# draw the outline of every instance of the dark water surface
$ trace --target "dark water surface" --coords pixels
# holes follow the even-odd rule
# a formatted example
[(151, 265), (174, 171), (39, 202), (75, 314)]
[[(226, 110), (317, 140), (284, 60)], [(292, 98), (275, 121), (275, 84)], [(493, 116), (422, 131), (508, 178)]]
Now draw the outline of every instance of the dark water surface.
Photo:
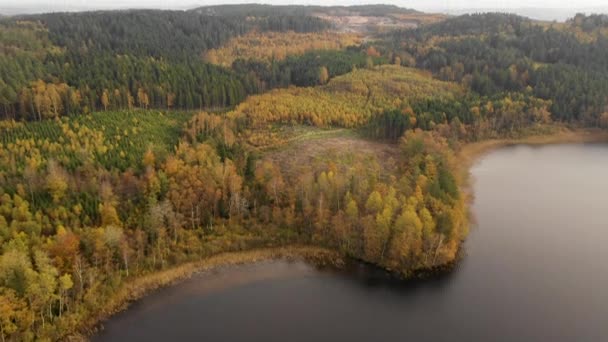
[(156, 292), (105, 323), (105, 329), (94, 341), (424, 341), (608, 341), (608, 145), (589, 145), (560, 145), (540, 147), (518, 146), (501, 149), (486, 156), (473, 167), (475, 199), (473, 209), (477, 222), (466, 244), (466, 256), (455, 271), (439, 279), (403, 282), (388, 279), (380, 272), (361, 266), (348, 272), (323, 271), (299, 262), (276, 261), (225, 269), (197, 276), (179, 285)]

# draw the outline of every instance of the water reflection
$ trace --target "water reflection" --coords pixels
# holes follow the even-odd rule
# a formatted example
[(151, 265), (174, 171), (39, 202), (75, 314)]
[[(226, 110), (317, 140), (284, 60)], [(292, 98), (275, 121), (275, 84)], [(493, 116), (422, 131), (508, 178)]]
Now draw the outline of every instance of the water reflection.
[(378, 289), (388, 290), (400, 295), (412, 295), (417, 289), (431, 290), (435, 289), (440, 290), (444, 287), (449, 285), (452, 278), (457, 275), (458, 271), (465, 259), (464, 257), (448, 269), (422, 274), (415, 278), (405, 280), (391, 273), (372, 265), (354, 260), (350, 260), (345, 267), (339, 269), (323, 267), (316, 267), (317, 271), (348, 281), (365, 289), (373, 290)]

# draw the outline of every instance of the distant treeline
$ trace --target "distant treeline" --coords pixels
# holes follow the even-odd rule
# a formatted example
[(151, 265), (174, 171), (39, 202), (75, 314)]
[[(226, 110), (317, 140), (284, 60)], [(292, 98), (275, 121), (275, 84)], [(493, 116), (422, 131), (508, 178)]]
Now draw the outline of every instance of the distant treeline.
[(239, 4), (237, 5), (223, 5), (205, 6), (192, 10), (196, 12), (210, 15), (229, 16), (282, 16), (286, 15), (301, 16), (310, 16), (314, 14), (324, 14), (340, 16), (350, 15), (371, 16), (385, 16), (393, 14), (405, 14), (420, 13), (412, 9), (403, 8), (392, 5), (385, 5), (381, 4), (373, 5), (345, 6), (323, 6), (291, 5), (279, 6), (259, 4)]
[(608, 44), (607, 17), (578, 15), (565, 24), (542, 24), (516, 15), (500, 14), (485, 14), (481, 15), (465, 15), (414, 30), (391, 32), (385, 36), (389, 50), (395, 53), (404, 62), (428, 69), (442, 79), (464, 83), (482, 95), (491, 95), (506, 91), (531, 93), (535, 96), (552, 101), (551, 110), (555, 119), (582, 122), (593, 125), (600, 124), (608, 102)]
[(110, 52), (114, 54), (124, 54), (157, 58), (186, 59), (201, 55), (202, 51), (218, 47), (234, 36), (241, 35), (253, 29), (264, 31), (280, 31), (313, 32), (329, 28), (331, 24), (316, 17), (304, 16), (261, 16), (253, 18), (247, 18), (243, 16), (209, 16), (190, 11), (173, 11), (140, 10), (130, 11), (87, 12), (74, 14), (56, 13), (27, 17), (22, 19), (40, 21), (49, 29), (50, 39), (55, 45), (64, 47), (71, 51), (88, 52)]

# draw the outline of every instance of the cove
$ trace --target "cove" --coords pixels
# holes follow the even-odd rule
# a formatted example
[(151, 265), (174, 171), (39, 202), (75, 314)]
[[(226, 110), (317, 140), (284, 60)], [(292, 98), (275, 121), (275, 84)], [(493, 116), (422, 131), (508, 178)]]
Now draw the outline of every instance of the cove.
[(608, 337), (608, 326), (605, 321), (608, 316), (608, 249), (604, 247), (608, 241), (608, 144), (569, 144), (565, 145), (533, 146), (518, 145), (499, 149), (481, 158), (471, 169), (475, 199), (471, 209), (477, 222), (464, 246), (466, 255), (453, 272), (437, 278), (420, 281), (400, 281), (366, 265), (353, 265), (341, 271), (316, 268), (303, 262), (271, 261), (219, 269), (197, 275), (175, 286), (156, 291), (104, 323), (105, 329), (93, 341), (388, 341), (602, 341)]

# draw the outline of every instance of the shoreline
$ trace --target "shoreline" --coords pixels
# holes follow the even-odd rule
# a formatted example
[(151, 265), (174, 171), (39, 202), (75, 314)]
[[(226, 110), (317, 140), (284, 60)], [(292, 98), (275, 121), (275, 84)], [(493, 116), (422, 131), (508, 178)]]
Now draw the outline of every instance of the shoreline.
[[(114, 315), (127, 309), (130, 304), (161, 288), (171, 286), (188, 279), (199, 273), (225, 267), (282, 259), (293, 260), (299, 259), (318, 265), (329, 265), (337, 267), (342, 267), (348, 257), (337, 251), (323, 247), (308, 245), (289, 245), (280, 247), (272, 247), (233, 252), (225, 252), (196, 261), (192, 261), (163, 270), (146, 274), (128, 281), (121, 288), (108, 302), (105, 308), (100, 311), (97, 316), (90, 318), (83, 323), (77, 334), (68, 335), (66, 340), (75, 341), (87, 341), (98, 332), (100, 326)], [(541, 145), (579, 143), (591, 143), (608, 142), (608, 131), (597, 129), (572, 129), (564, 127), (558, 127), (556, 132), (512, 139), (493, 139), (464, 144), (454, 154), (459, 165), (459, 171), (463, 184), (462, 189), (467, 199), (468, 206), (475, 199), (472, 190), (470, 169), (479, 160), (487, 154), (495, 150), (506, 146), (521, 145)], [(428, 270), (418, 270), (413, 278), (424, 278), (437, 272), (444, 272), (452, 269), (460, 257), (448, 264)]]
[(189, 262), (163, 270), (140, 276), (131, 280), (126, 281), (119, 291), (107, 302), (106, 306), (96, 315), (83, 322), (77, 333), (68, 335), (62, 340), (75, 341), (89, 341), (91, 337), (99, 331), (104, 322), (116, 314), (125, 310), (134, 302), (141, 299), (159, 289), (177, 284), (188, 279), (200, 273), (226, 267), (255, 263), (264, 261), (284, 259), (289, 260), (303, 260), (318, 265), (340, 267), (344, 264), (345, 257), (339, 252), (323, 247), (303, 245), (290, 245), (281, 247), (271, 247), (241, 251), (220, 253), (197, 261)]
[(454, 154), (456, 160), (458, 164), (457, 175), (461, 182), (461, 190), (463, 195), (466, 196), (467, 210), (469, 214), (469, 231), (476, 225), (475, 217), (472, 215), (471, 206), (475, 198), (473, 187), (474, 180), (471, 173), (471, 168), (486, 155), (498, 149), (505, 147), (519, 145), (538, 146), (545, 145), (568, 144), (603, 143), (608, 142), (608, 130), (596, 128), (579, 128), (563, 126), (549, 126), (550, 133), (533, 134), (518, 138), (506, 138), (482, 140), (477, 142), (467, 143), (463, 144)]
[(455, 154), (457, 161), (463, 165), (466, 169), (467, 173), (472, 165), (486, 154), (502, 147), (517, 145), (530, 145), (534, 146), (560, 144), (595, 143), (608, 142), (608, 130), (589, 128), (572, 128), (557, 126), (555, 132), (529, 136), (520, 138), (509, 138), (484, 140), (477, 142), (463, 144)]
[(472, 184), (472, 179), (470, 171), (474, 164), (480, 160), (489, 153), (495, 150), (505, 147), (519, 145), (539, 146), (544, 145), (567, 144), (601, 143), (608, 142), (608, 130), (604, 130), (597, 128), (570, 128), (566, 126), (554, 126), (549, 128), (556, 130), (549, 133), (533, 134), (519, 138), (509, 138), (491, 139), (468, 143), (463, 144), (454, 154), (456, 160), (458, 164), (458, 176), (462, 183), (461, 189), (467, 198), (467, 205), (470, 205), (474, 199)]

